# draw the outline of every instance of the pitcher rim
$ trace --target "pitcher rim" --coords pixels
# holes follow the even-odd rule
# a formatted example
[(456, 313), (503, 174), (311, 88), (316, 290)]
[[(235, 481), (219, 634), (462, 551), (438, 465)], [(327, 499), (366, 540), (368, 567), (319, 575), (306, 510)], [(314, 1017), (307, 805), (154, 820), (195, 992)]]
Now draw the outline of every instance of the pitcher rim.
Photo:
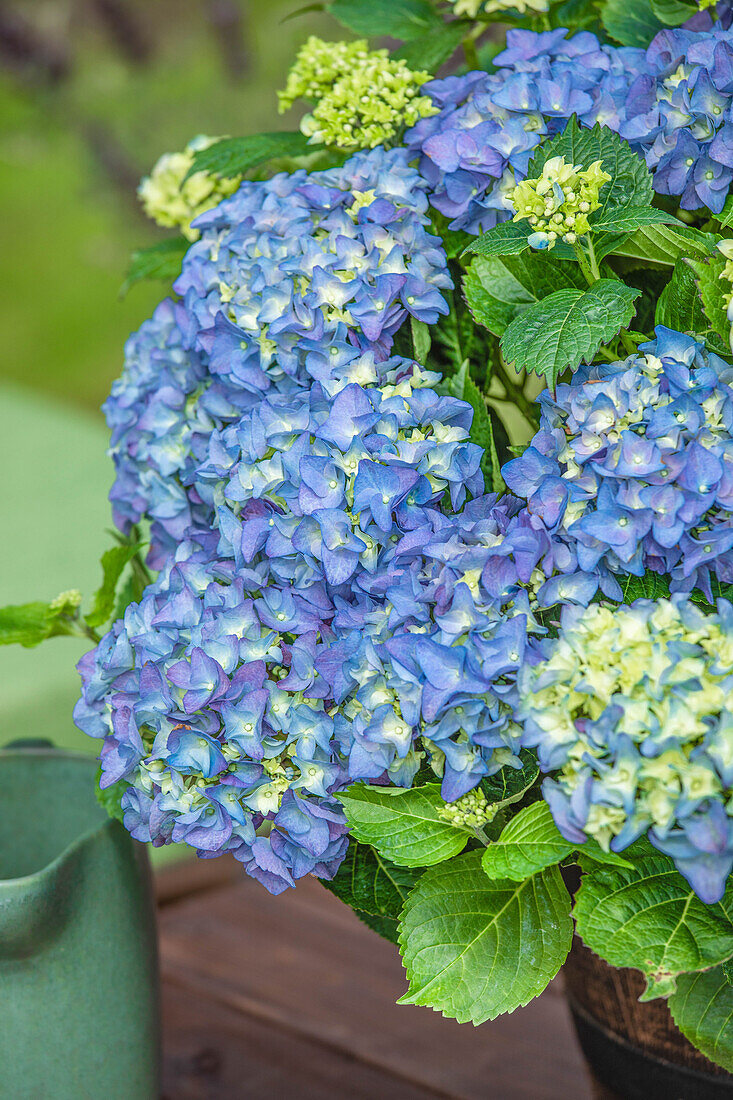
[[(108, 828), (114, 823), (114, 819), (108, 816), (104, 820), (79, 835), (52, 860), (36, 871), (23, 875), (4, 878), (0, 876), (0, 893), (5, 887), (26, 886), (34, 881), (40, 881), (48, 877), (65, 861), (71, 857), (104, 830)], [(0, 746), (0, 759), (9, 756), (41, 756), (58, 757), (93, 764), (95, 758), (77, 750), (69, 750), (52, 746), (18, 746), (6, 747)], [(100, 810), (104, 812), (100, 805)]]

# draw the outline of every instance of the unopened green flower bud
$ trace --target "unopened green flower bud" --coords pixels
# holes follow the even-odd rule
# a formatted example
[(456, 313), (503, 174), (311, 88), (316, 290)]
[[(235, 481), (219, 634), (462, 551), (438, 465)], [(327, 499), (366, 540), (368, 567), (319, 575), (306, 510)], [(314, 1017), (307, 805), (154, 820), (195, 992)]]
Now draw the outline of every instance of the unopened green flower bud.
[(81, 604), (82, 600), (82, 593), (77, 589), (71, 589), (61, 593), (50, 602), (50, 609), (65, 614), (74, 614)]
[(492, 821), (496, 814), (497, 807), (488, 803), (484, 794), (480, 789), (476, 788), (454, 802), (445, 803), (438, 811), (439, 817), (454, 826), (473, 830), (479, 829)]

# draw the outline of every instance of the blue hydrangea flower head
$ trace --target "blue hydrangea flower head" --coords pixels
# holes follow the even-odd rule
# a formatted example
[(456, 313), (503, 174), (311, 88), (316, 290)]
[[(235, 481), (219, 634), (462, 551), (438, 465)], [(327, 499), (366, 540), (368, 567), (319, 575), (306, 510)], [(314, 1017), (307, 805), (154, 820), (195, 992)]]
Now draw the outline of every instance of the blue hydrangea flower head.
[(373, 384), (381, 379), (380, 364), (388, 358), (395, 331), (409, 315), (430, 324), (449, 309), (442, 293), (452, 286), (440, 240), (427, 231), (425, 182), (408, 164), (406, 151), (377, 148), (351, 158), (344, 166), (326, 172), (282, 174), (267, 181), (243, 183), (235, 195), (196, 221), (202, 237), (188, 252), (176, 288), (183, 299), (165, 302), (128, 342), (123, 373), (105, 404), (117, 477), (111, 496), (117, 525), (125, 532), (142, 518), (152, 520), (151, 563), (159, 568), (190, 528), (206, 529), (212, 518), (189, 486), (211, 436), (260, 402), (265, 395), (295, 392), (316, 383), (332, 398), (345, 383)]
[(642, 575), (646, 569), (671, 575), (672, 591), (688, 591), (698, 586), (712, 598), (710, 583), (713, 574), (726, 583), (733, 579), (733, 375), (728, 364), (688, 336), (658, 326), (654, 341), (640, 346), (638, 355), (620, 362), (579, 369), (570, 383), (559, 384), (554, 396), (546, 391), (539, 398), (542, 411), (540, 428), (525, 453), (503, 467), (507, 486), (528, 502), (529, 512), (541, 518), (556, 538), (573, 547), (580, 570), (598, 573), (606, 595), (620, 599), (621, 590), (614, 578), (624, 574)]
[(680, 197), (680, 207), (692, 210), (706, 207), (716, 214), (722, 210), (733, 175), (733, 35), (728, 19), (695, 29), (690, 26), (664, 29), (657, 34), (646, 52), (645, 71), (638, 76), (627, 97), (625, 117), (618, 130), (633, 146), (643, 151), (648, 165), (654, 172), (654, 187), (660, 193)]
[(436, 115), (420, 120), (405, 136), (409, 152), (420, 157), (419, 170), (429, 184), (431, 203), (450, 220), (450, 227), (476, 234), (511, 216), (512, 209), (507, 197), (517, 182), (524, 178), (534, 149), (546, 138), (559, 133), (573, 114), (582, 124), (591, 126), (598, 122), (617, 131), (625, 115), (625, 101), (630, 88), (638, 73), (646, 69), (642, 50), (601, 46), (594, 35), (584, 31), (570, 38), (563, 28), (540, 33), (516, 29), (507, 32), (507, 47), (493, 60), (498, 67), (494, 73), (473, 72), (430, 82), (422, 88), (440, 110)]
[(349, 783), (344, 760), (334, 736), (334, 720), (324, 706), (325, 689), (313, 666), (316, 648), (332, 637), (328, 622), (334, 611), (321, 588), (301, 590), (264, 584), (249, 590), (230, 562), (211, 561), (185, 542), (138, 604), (129, 605), (124, 616), (79, 665), (84, 690), (74, 712), (77, 726), (92, 737), (101, 738), (102, 788), (122, 781), (124, 823), (136, 839), (154, 844), (187, 843), (205, 858), (230, 851), (253, 877), (277, 894), (306, 874), (331, 878), (344, 856), (348, 842), (345, 819), (334, 793)]
[(377, 148), (353, 156), (341, 167), (309, 174), (303, 170), (262, 181), (245, 181), (234, 195), (195, 221), (202, 238), (189, 249), (175, 287), (195, 321), (194, 345), (209, 354), (211, 372), (259, 396), (273, 387), (281, 391), (333, 376), (344, 360), (368, 350), (387, 359), (395, 332), (409, 315), (429, 324), (449, 310), (442, 292), (452, 286), (441, 241), (428, 231), (426, 183), (410, 165), (407, 150)]
[(260, 561), (280, 583), (324, 581), (331, 591), (349, 582), (359, 570), (375, 571), (381, 548), (418, 523), (425, 506), (436, 505), (448, 490), (454, 507), (461, 507), (467, 491), (476, 496), (483, 490), (480, 447), (468, 440), (473, 409), (465, 402), (437, 394), (430, 385), (438, 378), (409, 360), (393, 359), (383, 365), (382, 385), (365, 387), (356, 382), (347, 383), (331, 398), (320, 385), (293, 394), (268, 397), (232, 425), (211, 436), (207, 457), (194, 474), (194, 496), (211, 505), (213, 523), (219, 534), (218, 553), (234, 560), (238, 568)]
[(523, 744), (537, 748), (541, 767), (552, 776), (544, 781), (543, 792), (561, 833), (575, 844), (592, 837), (606, 849), (621, 852), (642, 835), (670, 858), (703, 901), (711, 905), (722, 897), (733, 863), (733, 744), (731, 673), (733, 669), (733, 606), (720, 600), (717, 613), (706, 617), (682, 595), (671, 600), (643, 601), (615, 608), (593, 604), (586, 608), (565, 608), (558, 638), (544, 640), (519, 675), (517, 720), (524, 725)]
[(340, 707), (338, 735), (352, 777), (409, 785), (426, 753), (441, 779), (444, 799), (454, 801), (504, 765), (519, 766), (519, 730), (511, 715), (516, 674), (535, 635), (542, 632), (535, 612), (558, 599), (588, 601), (597, 589), (597, 579), (578, 573), (576, 563), (563, 545), (557, 555), (545, 527), (513, 498), (490, 495), (473, 499), (459, 514), (445, 515), (434, 509), (425, 509), (419, 523), (382, 551), (375, 571), (356, 576), (350, 596), (337, 598), (332, 628), (336, 639), (318, 667)]
[(211, 432), (238, 416), (251, 401), (250, 395), (225, 390), (221, 383), (210, 375), (206, 356), (186, 346), (187, 319), (181, 304), (167, 299), (126, 343), (124, 368), (103, 408), (111, 433), (110, 453), (114, 461), (116, 478), (110, 494), (115, 525), (125, 534), (143, 518), (151, 520), (151, 564), (157, 569), (173, 551), (191, 525), (204, 525), (207, 513), (184, 487), (205, 452)]

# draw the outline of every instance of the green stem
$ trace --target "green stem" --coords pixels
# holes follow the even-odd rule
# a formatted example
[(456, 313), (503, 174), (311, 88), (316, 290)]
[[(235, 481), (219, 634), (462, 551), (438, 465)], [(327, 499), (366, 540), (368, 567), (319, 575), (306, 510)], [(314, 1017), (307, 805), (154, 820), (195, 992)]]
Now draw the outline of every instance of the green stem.
[(96, 645), (101, 639), (100, 634), (93, 628), (88, 625), (83, 619), (73, 618), (67, 615), (62, 615), (59, 620), (64, 624), (65, 630), (62, 632), (69, 636), (85, 638), (91, 641)]
[(482, 826), (472, 830), (476, 838), (486, 847), (490, 846), (491, 841)]
[(593, 245), (592, 234), (588, 234), (588, 256), (590, 268), (596, 280), (600, 279), (601, 276)]
[[(472, 30), (462, 41), (462, 46), (467, 66), (471, 70), (478, 70), (481, 68), (475, 43), (475, 38), (477, 34), (476, 30)], [(482, 32), (480, 27), (478, 33)]]

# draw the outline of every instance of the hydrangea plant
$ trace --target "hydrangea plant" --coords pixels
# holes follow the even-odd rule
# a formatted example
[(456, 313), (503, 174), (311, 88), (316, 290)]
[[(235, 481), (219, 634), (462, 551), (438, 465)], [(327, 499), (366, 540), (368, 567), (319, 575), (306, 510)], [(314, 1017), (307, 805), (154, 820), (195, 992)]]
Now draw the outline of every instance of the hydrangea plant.
[[(110, 495), (118, 543), (103, 556), (103, 584), (87, 606), (77, 592), (0, 611), (0, 641), (31, 645), (56, 634), (84, 635), (95, 646), (82, 660), (77, 725), (100, 744), (100, 798), (139, 841), (186, 844), (205, 859), (230, 852), (250, 875), (276, 894), (313, 875), (401, 949), (410, 988), (403, 999), (478, 1024), (538, 996), (568, 956), (573, 930), (608, 963), (644, 972), (648, 998), (667, 998), (674, 1020), (702, 1051), (733, 1071), (733, 1031), (714, 1009), (733, 969), (733, 745), (730, 712), (733, 657), (733, 233), (733, 33), (729, 4), (497, 2), (399, 0), (378, 9), (358, 0), (329, 8), (358, 39), (305, 41), (279, 99), (284, 112), (303, 99), (309, 108), (289, 131), (195, 142), (155, 166), (140, 194), (156, 221), (182, 231), (135, 255), (127, 283), (152, 275), (169, 282), (167, 297), (127, 344), (122, 373), (105, 405), (116, 476)], [(582, 881), (572, 898), (560, 870), (572, 864)], [(390, 52), (369, 42), (387, 37), (399, 44)]]

